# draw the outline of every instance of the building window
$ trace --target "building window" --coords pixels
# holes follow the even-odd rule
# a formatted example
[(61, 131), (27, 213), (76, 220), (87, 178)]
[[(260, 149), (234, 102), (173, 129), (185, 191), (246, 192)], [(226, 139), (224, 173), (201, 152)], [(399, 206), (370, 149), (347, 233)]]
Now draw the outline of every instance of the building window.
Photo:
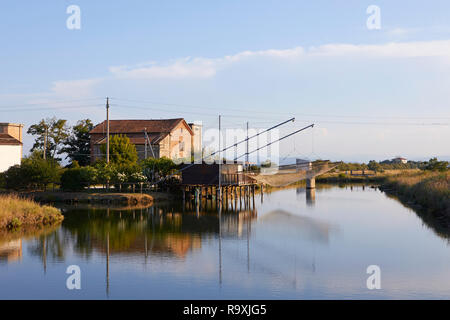
[(179, 149), (180, 153), (182, 151), (184, 151), (185, 145), (184, 146), (184, 141), (180, 141), (179, 144)]

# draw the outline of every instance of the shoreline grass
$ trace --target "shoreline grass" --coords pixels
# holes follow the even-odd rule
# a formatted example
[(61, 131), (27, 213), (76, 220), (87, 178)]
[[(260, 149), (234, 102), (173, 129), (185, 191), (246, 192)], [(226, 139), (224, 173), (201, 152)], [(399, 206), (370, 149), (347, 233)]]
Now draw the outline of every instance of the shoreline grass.
[(53, 207), (38, 204), (32, 200), (20, 197), (16, 195), (0, 195), (0, 229), (8, 229), (6, 230), (16, 229), (22, 226), (39, 226), (50, 225), (62, 221), (64, 217), (59, 210)]
[(45, 203), (65, 203), (69, 204), (82, 203), (97, 203), (121, 205), (127, 205), (150, 204), (159, 201), (166, 201), (171, 199), (171, 195), (166, 193), (159, 193), (155, 192), (147, 193), (115, 193), (93, 192), (52, 192), (48, 191), (46, 192), (32, 192), (22, 193), (23, 197), (31, 198), (37, 201)]
[(417, 205), (426, 210), (435, 214), (450, 217), (450, 171), (444, 172), (427, 172), (405, 173), (386, 177), (381, 184), (380, 188), (385, 191), (390, 193), (394, 192), (400, 197)]
[(415, 169), (405, 170), (387, 170), (384, 172), (366, 176), (350, 175), (342, 173), (329, 173), (316, 178), (316, 183), (375, 183), (379, 185), (381, 190), (398, 196), (403, 202), (412, 203), (426, 211), (439, 215), (444, 215), (450, 218), (450, 171), (441, 172), (435, 171), (426, 171)]

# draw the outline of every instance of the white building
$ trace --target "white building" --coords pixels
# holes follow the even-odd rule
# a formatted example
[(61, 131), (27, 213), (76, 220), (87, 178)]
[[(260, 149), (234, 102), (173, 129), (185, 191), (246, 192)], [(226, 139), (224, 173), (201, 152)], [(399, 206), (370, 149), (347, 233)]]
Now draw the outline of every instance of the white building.
[(391, 162), (396, 163), (400, 163), (405, 164), (409, 161), (405, 158), (401, 157), (397, 157), (391, 160), (393, 161)]
[(0, 123), (0, 172), (4, 172), (10, 167), (21, 163), (22, 154), (23, 150), (22, 135), (22, 131), (23, 125), (19, 124), (5, 123)]

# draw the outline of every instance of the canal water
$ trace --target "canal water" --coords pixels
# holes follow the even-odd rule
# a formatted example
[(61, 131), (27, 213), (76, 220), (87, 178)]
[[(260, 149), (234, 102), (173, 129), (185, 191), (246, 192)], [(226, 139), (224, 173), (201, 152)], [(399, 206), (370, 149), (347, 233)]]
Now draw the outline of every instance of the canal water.
[[(387, 299), (450, 298), (450, 248), (448, 232), (435, 221), (419, 214), (375, 188), (359, 186), (320, 186), (313, 194), (302, 188), (289, 188), (257, 196), (249, 201), (229, 203), (218, 216), (216, 205), (210, 201), (199, 207), (191, 204), (173, 203), (142, 208), (62, 207), (66, 219), (60, 226), (20, 236), (8, 235), (0, 238), (0, 299), (284, 299)], [(67, 268), (72, 265), (79, 266), (81, 274), (81, 290), (67, 290)], [(367, 273), (367, 268), (373, 265), (379, 266), (381, 289), (367, 289), (367, 279), (372, 275)]]

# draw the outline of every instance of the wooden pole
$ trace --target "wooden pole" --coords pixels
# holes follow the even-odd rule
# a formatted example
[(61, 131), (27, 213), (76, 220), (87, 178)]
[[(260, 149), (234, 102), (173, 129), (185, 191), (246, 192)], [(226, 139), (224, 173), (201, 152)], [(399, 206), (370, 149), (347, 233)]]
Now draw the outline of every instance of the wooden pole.
[(218, 200), (220, 203), (221, 199), (221, 185), (222, 181), (221, 166), (222, 159), (221, 152), (221, 115), (219, 115), (219, 174), (219, 185)]
[(109, 99), (107, 96), (106, 105), (106, 115), (107, 135), (107, 139), (106, 156), (106, 160), (108, 164), (110, 160), (110, 136), (109, 117)]

